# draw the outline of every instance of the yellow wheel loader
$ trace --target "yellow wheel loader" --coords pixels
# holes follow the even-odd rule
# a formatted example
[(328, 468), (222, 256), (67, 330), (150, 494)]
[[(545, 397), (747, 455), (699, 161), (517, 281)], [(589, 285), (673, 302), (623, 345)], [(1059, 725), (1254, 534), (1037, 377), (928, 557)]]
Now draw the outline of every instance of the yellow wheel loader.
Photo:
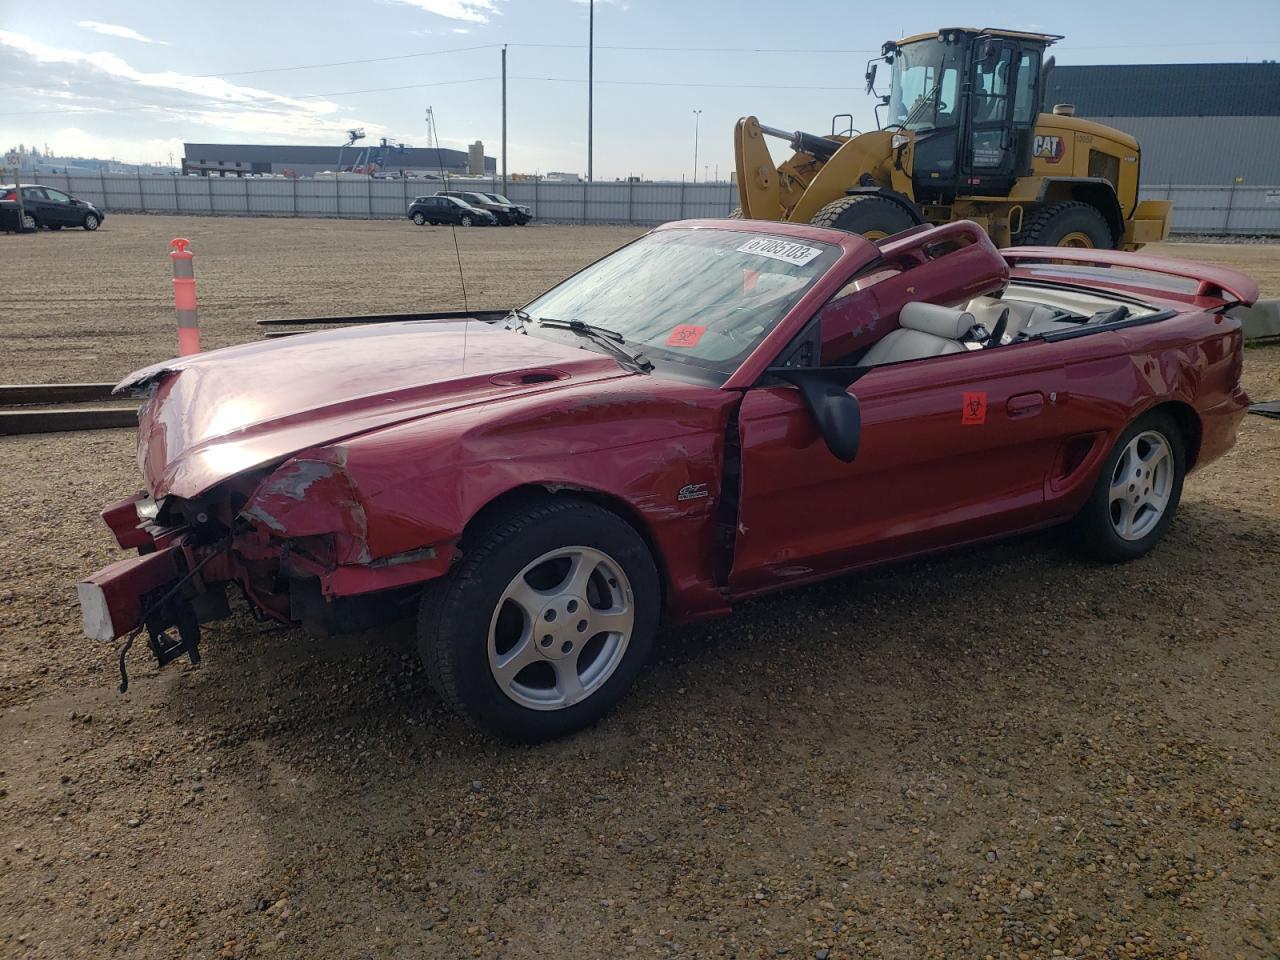
[[(837, 134), (835, 117), (830, 135), (791, 132), (762, 125), (754, 116), (739, 120), (734, 131), (740, 217), (828, 225), (878, 240), (922, 223), (939, 224), (962, 218), (979, 222), (998, 246), (1037, 245), (1133, 249), (1165, 238), (1169, 232), (1171, 203), (1138, 199), (1140, 150), (1136, 139), (1119, 130), (1076, 117), (1067, 103), (1041, 113), (1045, 83), (1054, 58), (1044, 59), (1045, 50), (1061, 36), (991, 29), (949, 28), (884, 44), (881, 57), (867, 64), (867, 91), (880, 97), (876, 112), (886, 114), (879, 130), (859, 134), (849, 127)], [(779, 165), (771, 157), (765, 137), (788, 140), (794, 155)], [(879, 95), (874, 83), (881, 61), (890, 68), (889, 94)]]

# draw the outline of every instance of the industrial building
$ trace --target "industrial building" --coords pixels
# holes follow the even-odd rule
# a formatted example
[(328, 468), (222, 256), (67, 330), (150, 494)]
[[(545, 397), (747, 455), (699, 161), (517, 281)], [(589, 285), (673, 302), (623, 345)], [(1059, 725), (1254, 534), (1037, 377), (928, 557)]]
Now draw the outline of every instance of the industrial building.
[(1268, 61), (1253, 63), (1158, 64), (1059, 66), (1050, 73), (1044, 97), (1045, 107), (1066, 103), (1076, 105), (1076, 115), (1123, 130), (1137, 138), (1142, 148), (1142, 181), (1144, 185), (1225, 185), (1280, 186), (1280, 169), (1275, 158), (1280, 154), (1280, 62)]
[(184, 143), (183, 175), (234, 177), (271, 174), (306, 177), (325, 172), (357, 170), (394, 176), (413, 175), (493, 175), (496, 171), (496, 160), (483, 154), (483, 144), (478, 141), (467, 151), (399, 146), (391, 143), (323, 146)]

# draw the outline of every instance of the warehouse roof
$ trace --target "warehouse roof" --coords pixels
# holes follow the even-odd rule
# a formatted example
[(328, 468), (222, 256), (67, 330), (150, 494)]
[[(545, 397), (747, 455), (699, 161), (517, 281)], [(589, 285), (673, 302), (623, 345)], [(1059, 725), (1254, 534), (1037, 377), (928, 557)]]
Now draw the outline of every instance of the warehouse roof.
[[(184, 143), (184, 155), (188, 161), (215, 161), (219, 160), (283, 164), (336, 164), (341, 149), (348, 165), (369, 145), (363, 141), (350, 146), (269, 145)], [(445, 166), (465, 166), (468, 154), (464, 151), (440, 148), (438, 158), (436, 148), (419, 148), (407, 147), (401, 152), (388, 148), (387, 155), (392, 165), (427, 169), (440, 165), (441, 159)], [(493, 159), (486, 157), (486, 167), (493, 166)], [(380, 150), (375, 142), (371, 149)]]
[(1229, 116), (1280, 116), (1280, 62), (1249, 63), (1157, 64), (1058, 66), (1050, 74), (1044, 100), (1046, 109), (1057, 103), (1073, 103), (1082, 117)]

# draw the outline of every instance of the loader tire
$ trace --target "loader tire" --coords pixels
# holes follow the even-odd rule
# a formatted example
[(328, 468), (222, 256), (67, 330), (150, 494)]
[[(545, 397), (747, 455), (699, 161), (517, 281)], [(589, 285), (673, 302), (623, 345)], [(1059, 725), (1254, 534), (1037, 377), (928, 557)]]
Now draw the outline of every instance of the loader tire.
[(1068, 201), (1048, 205), (1031, 212), (1014, 242), (1015, 245), (1072, 247), (1081, 248), (1112, 249), (1115, 245), (1113, 236), (1105, 218), (1097, 208), (1079, 201)]
[(828, 227), (858, 234), (873, 242), (881, 240), (917, 226), (918, 222), (902, 205), (887, 197), (875, 195), (855, 195), (840, 198), (825, 205), (810, 221), (813, 225)]

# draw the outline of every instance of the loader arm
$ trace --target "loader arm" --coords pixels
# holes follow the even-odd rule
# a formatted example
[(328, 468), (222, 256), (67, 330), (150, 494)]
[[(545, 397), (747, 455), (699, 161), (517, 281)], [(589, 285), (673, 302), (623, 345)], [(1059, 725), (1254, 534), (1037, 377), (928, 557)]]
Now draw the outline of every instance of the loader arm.
[[(790, 133), (761, 125), (756, 117), (747, 117), (739, 120), (735, 128), (735, 155), (740, 206), (744, 219), (783, 220), (807, 223), (825, 205), (861, 183), (864, 176), (870, 176), (878, 186), (910, 190), (909, 148), (904, 171), (894, 170), (891, 132), (875, 131), (849, 138), (821, 137), (812, 134)], [(790, 140), (794, 155), (780, 165), (775, 163), (766, 142), (767, 135)]]

